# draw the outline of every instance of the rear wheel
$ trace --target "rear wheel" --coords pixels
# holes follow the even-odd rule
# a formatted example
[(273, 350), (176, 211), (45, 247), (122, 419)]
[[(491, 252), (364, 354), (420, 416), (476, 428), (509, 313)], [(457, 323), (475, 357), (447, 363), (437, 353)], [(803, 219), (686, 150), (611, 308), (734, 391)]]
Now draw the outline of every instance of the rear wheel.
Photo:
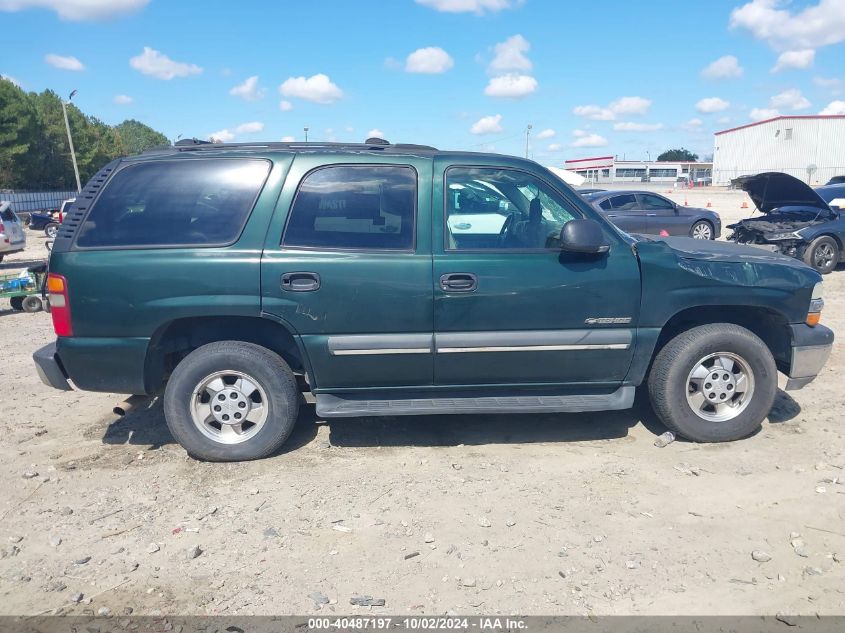
[(56, 237), (59, 228), (59, 224), (54, 222), (46, 224), (44, 231), (46, 236), (51, 239)]
[(42, 299), (36, 295), (29, 295), (22, 299), (22, 310), (29, 313), (33, 313), (41, 311), (43, 307)]
[(822, 274), (827, 274), (834, 270), (839, 263), (840, 255), (840, 251), (839, 246), (835, 239), (829, 236), (821, 236), (812, 241), (804, 252), (803, 261), (815, 269)]
[(10, 304), (12, 309), (16, 311), (23, 311), (23, 301), (24, 297), (20, 296), (10, 297)]
[(700, 326), (677, 335), (658, 353), (649, 376), (648, 389), (655, 412), (668, 427), (689, 439), (700, 442), (722, 442), (743, 438), (757, 430), (771, 409), (777, 389), (777, 371), (773, 357), (765, 343), (749, 330), (733, 324), (721, 323)]
[(222, 341), (203, 346), (193, 351), (179, 363), (170, 378), (165, 389), (164, 408), (168, 426), (176, 439), (192, 456), (211, 461), (240, 461), (267, 457), (277, 450), (290, 435), (298, 416), (299, 396), (294, 375), (282, 358), (264, 347), (239, 341)]
[(700, 220), (693, 224), (690, 230), (690, 237), (695, 239), (710, 240), (714, 239), (714, 233), (713, 226), (707, 220)]

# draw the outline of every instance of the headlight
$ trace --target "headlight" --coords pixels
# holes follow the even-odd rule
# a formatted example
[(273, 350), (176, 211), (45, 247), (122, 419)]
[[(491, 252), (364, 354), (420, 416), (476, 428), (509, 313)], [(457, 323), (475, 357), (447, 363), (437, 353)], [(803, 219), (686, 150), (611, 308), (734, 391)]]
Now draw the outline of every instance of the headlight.
[(798, 233), (797, 231), (795, 232), (784, 232), (767, 235), (764, 237), (769, 241), (789, 240), (798, 239), (803, 239)]
[(819, 323), (822, 310), (824, 306), (824, 301), (822, 297), (822, 282), (819, 282), (814, 286), (806, 320), (806, 323), (811, 326), (815, 326)]

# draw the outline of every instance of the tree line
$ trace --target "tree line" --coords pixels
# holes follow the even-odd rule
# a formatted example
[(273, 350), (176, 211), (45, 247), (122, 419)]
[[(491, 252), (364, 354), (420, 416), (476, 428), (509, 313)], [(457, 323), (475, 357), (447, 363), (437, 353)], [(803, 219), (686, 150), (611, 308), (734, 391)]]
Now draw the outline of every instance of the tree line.
[[(27, 92), (8, 80), (0, 79), (0, 189), (49, 190), (74, 190), (76, 185), (62, 110), (61, 98), (53, 91)], [(82, 185), (104, 165), (117, 157), (140, 153), (148, 149), (169, 144), (168, 137), (135, 120), (127, 120), (115, 126), (108, 125), (93, 116), (86, 115), (70, 103), (67, 110)]]

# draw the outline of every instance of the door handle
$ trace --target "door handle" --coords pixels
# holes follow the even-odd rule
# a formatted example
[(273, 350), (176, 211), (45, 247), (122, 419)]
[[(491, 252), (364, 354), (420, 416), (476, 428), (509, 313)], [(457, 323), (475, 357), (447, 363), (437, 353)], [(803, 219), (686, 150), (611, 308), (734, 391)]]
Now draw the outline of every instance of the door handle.
[(472, 292), (476, 290), (478, 285), (478, 279), (476, 275), (471, 273), (448, 273), (440, 276), (440, 285), (441, 289), (447, 292)]
[(281, 289), (285, 291), (294, 292), (310, 292), (319, 290), (321, 283), (320, 274), (312, 272), (292, 272), (281, 275)]
[(610, 218), (614, 218), (618, 216), (615, 214), (607, 214), (606, 217)]
[(658, 215), (655, 213), (646, 213), (646, 216), (649, 217), (655, 217)]

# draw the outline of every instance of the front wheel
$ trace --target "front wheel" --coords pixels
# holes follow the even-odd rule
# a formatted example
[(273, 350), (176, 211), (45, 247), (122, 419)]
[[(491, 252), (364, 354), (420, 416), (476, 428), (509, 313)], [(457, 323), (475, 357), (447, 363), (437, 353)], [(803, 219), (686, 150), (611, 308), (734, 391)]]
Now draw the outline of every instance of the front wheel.
[(191, 456), (211, 461), (238, 461), (264, 458), (276, 451), (290, 435), (298, 416), (299, 394), (294, 375), (283, 359), (271, 351), (258, 345), (237, 341), (222, 341), (205, 345), (193, 351), (178, 364), (167, 383), (164, 396), (165, 417), (170, 431)]
[(54, 239), (58, 233), (59, 223), (51, 222), (46, 225), (44, 229), (45, 235), (49, 238)]
[(22, 311), (29, 313), (35, 313), (40, 311), (43, 309), (43, 305), (42, 301), (40, 297), (36, 295), (29, 295), (24, 297), (22, 301)]
[(714, 239), (714, 232), (713, 227), (707, 220), (699, 220), (690, 228), (690, 236), (694, 239), (710, 240)]
[(822, 274), (827, 274), (833, 271), (839, 262), (840, 256), (839, 246), (835, 239), (829, 236), (821, 236), (812, 241), (805, 251), (803, 258), (804, 262), (812, 267)]
[(765, 343), (748, 329), (732, 324), (720, 323), (696, 327), (678, 335), (666, 344), (655, 358), (648, 380), (648, 389), (654, 410), (666, 426), (688, 439), (699, 442), (722, 442), (743, 438), (757, 430), (771, 409), (777, 391), (777, 369), (772, 355)]

